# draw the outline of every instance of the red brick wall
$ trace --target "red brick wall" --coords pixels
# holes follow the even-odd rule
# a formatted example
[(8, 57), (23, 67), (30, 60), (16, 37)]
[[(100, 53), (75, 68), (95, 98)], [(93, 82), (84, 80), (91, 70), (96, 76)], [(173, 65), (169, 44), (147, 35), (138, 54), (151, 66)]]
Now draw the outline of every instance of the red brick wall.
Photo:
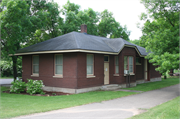
[[(22, 67), (23, 71), (22, 76), (23, 80), (27, 81), (27, 79), (42, 80), (43, 80), (45, 86), (60, 87), (65, 88), (82, 88), (105, 85), (104, 84), (104, 54), (94, 54), (94, 73), (95, 77), (91, 78), (87, 78), (86, 75), (86, 57), (87, 53), (63, 53), (63, 78), (54, 78), (54, 54), (40, 54), (39, 57), (39, 77), (32, 77), (32, 55), (24, 55), (23, 58)], [(114, 63), (115, 59), (115, 55), (109, 55), (109, 83), (112, 84), (125, 84), (126, 82), (126, 76), (124, 76), (124, 56), (133, 56), (134, 60), (134, 71), (135, 75), (131, 76), (130, 75), (131, 82), (135, 82), (137, 80), (144, 79), (144, 58), (141, 58), (142, 62), (141, 65), (135, 65), (137, 53), (135, 49), (133, 48), (128, 47), (124, 47), (124, 48), (120, 53), (118, 56), (119, 58), (119, 76), (114, 76), (115, 70)], [(155, 67), (151, 64), (149, 65), (150, 73), (150, 78), (160, 77), (159, 73), (155, 71)]]
[(78, 79), (77, 86), (78, 84), (77, 88), (83, 88), (96, 86), (100, 86), (104, 84), (104, 55), (100, 54), (93, 54), (94, 56), (94, 73), (95, 77), (91, 78), (87, 78), (86, 75), (86, 55), (88, 54), (84, 53), (78, 53), (77, 57), (78, 61), (78, 66), (76, 67), (78, 67), (77, 71)]
[(54, 78), (54, 54), (40, 54), (39, 57), (39, 77), (32, 77), (32, 55), (23, 56), (23, 62), (22, 64), (23, 72), (22, 76), (23, 80), (27, 81), (27, 79), (42, 80), (43, 80), (45, 86), (59, 87), (66, 88), (76, 88), (77, 86), (77, 53), (64, 53), (63, 56), (63, 78)]
[[(126, 82), (126, 76), (124, 76), (124, 56), (133, 56), (134, 60), (133, 63), (134, 61), (134, 73), (136, 73), (136, 67), (135, 63), (136, 55), (136, 50), (133, 48), (128, 47), (124, 47), (118, 56), (119, 56), (119, 76), (113, 76), (114, 72), (115, 72), (114, 65), (114, 56), (110, 56), (112, 57), (111, 60), (112, 58), (111, 62), (112, 60), (111, 65), (111, 70), (110, 68), (111, 72), (110, 75), (111, 81), (109, 81), (113, 84), (125, 84)], [(131, 75), (130, 78), (131, 82), (135, 82), (136, 80), (136, 75)]]
[(154, 69), (157, 67), (153, 66), (150, 62), (149, 65), (149, 71), (150, 73), (149, 74), (150, 76), (148, 77), (153, 78), (161, 77), (161, 74), (157, 71)]
[(23, 79), (32, 78), (30, 76), (32, 73), (32, 56), (30, 55), (25, 55), (23, 56), (22, 57), (22, 77)]
[[(144, 78), (144, 58), (142, 57), (140, 57), (141, 63), (141, 65), (136, 65), (136, 80), (143, 80)], [(138, 55), (138, 57), (139, 57), (139, 56)]]

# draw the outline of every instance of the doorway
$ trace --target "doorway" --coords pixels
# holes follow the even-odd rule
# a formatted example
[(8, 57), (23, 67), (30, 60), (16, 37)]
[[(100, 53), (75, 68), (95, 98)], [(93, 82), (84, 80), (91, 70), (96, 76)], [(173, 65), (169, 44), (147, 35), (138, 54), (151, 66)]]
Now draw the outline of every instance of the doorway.
[(149, 77), (148, 74), (149, 76), (148, 72), (149, 74), (148, 67), (148, 63), (147, 59), (144, 59), (144, 79), (147, 81), (149, 81)]
[(109, 55), (104, 55), (104, 84), (109, 84)]

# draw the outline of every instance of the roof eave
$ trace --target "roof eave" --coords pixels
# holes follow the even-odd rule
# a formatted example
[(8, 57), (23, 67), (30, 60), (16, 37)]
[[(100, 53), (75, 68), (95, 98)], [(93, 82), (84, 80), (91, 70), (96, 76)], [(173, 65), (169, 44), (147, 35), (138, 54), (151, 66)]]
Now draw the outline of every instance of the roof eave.
[(114, 54), (115, 55), (119, 53), (117, 52), (112, 52), (100, 51), (86, 50), (78, 49), (74, 49), (76, 50), (65, 50), (51, 51), (46, 51), (32, 52), (21, 53), (17, 53), (13, 55), (14, 54), (10, 54), (10, 56), (18, 56), (25, 55), (40, 54), (55, 53), (62, 53), (77, 52), (81, 52), (92, 53), (107, 54)]

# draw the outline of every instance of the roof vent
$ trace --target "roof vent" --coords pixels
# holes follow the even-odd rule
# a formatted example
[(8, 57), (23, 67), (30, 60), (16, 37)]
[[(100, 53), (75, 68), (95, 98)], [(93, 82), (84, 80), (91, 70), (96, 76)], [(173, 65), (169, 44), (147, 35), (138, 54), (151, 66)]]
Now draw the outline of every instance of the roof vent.
[(87, 33), (87, 25), (83, 24), (81, 26), (81, 33)]

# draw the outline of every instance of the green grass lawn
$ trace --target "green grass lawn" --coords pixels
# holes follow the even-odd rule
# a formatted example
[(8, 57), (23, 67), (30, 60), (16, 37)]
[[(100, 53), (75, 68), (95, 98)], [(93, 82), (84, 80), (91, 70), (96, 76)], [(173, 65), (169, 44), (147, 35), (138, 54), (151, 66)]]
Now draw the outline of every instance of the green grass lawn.
[(134, 116), (129, 119), (180, 119), (180, 97), (178, 97), (172, 100), (157, 106), (150, 109), (146, 112), (139, 115)]
[(0, 77), (0, 79), (13, 79), (13, 77)]
[[(70, 95), (56, 96), (44, 97), (46, 96), (33, 96), (17, 94), (13, 94), (1, 93), (0, 102), (0, 118), (8, 118), (17, 116), (30, 114), (35, 113), (48, 111), (71, 107), (81, 105), (87, 104), (95, 102), (99, 102), (113, 99), (130, 95), (134, 94), (138, 94), (134, 92), (110, 91), (93, 91), (95, 92), (90, 92), (79, 94)], [(168, 79), (160, 81), (161, 82), (153, 82), (144, 84), (140, 84), (136, 86), (138, 87), (127, 88), (125, 89), (133, 90), (146, 91), (153, 90), (173, 85), (180, 83), (178, 78), (168, 78)], [(6, 90), (9, 88), (3, 87), (1, 87), (1, 91)]]
[[(113, 91), (93, 91), (95, 92), (91, 92), (79, 94), (70, 95), (56, 96), (45, 97), (41, 96), (33, 96), (17, 94), (13, 94), (1, 93), (0, 101), (0, 118), (8, 118), (17, 116), (30, 114), (34, 113), (43, 112), (47, 111), (54, 110), (71, 107), (75, 106), (82, 105), (95, 102), (99, 102), (113, 99), (130, 95), (135, 94), (137, 94), (133, 92), (129, 92)], [(1, 88), (2, 91), (7, 89), (8, 88), (2, 87)]]
[(180, 70), (175, 69), (174, 72), (175, 73), (180, 73)]
[(165, 79), (162, 79), (162, 81), (154, 82), (147, 83), (141, 84), (137, 84), (137, 86), (136, 87), (126, 88), (124, 89), (131, 90), (144, 91), (148, 91), (158, 89), (165, 87), (166, 87), (180, 83), (179, 80), (179, 78), (169, 78)]

